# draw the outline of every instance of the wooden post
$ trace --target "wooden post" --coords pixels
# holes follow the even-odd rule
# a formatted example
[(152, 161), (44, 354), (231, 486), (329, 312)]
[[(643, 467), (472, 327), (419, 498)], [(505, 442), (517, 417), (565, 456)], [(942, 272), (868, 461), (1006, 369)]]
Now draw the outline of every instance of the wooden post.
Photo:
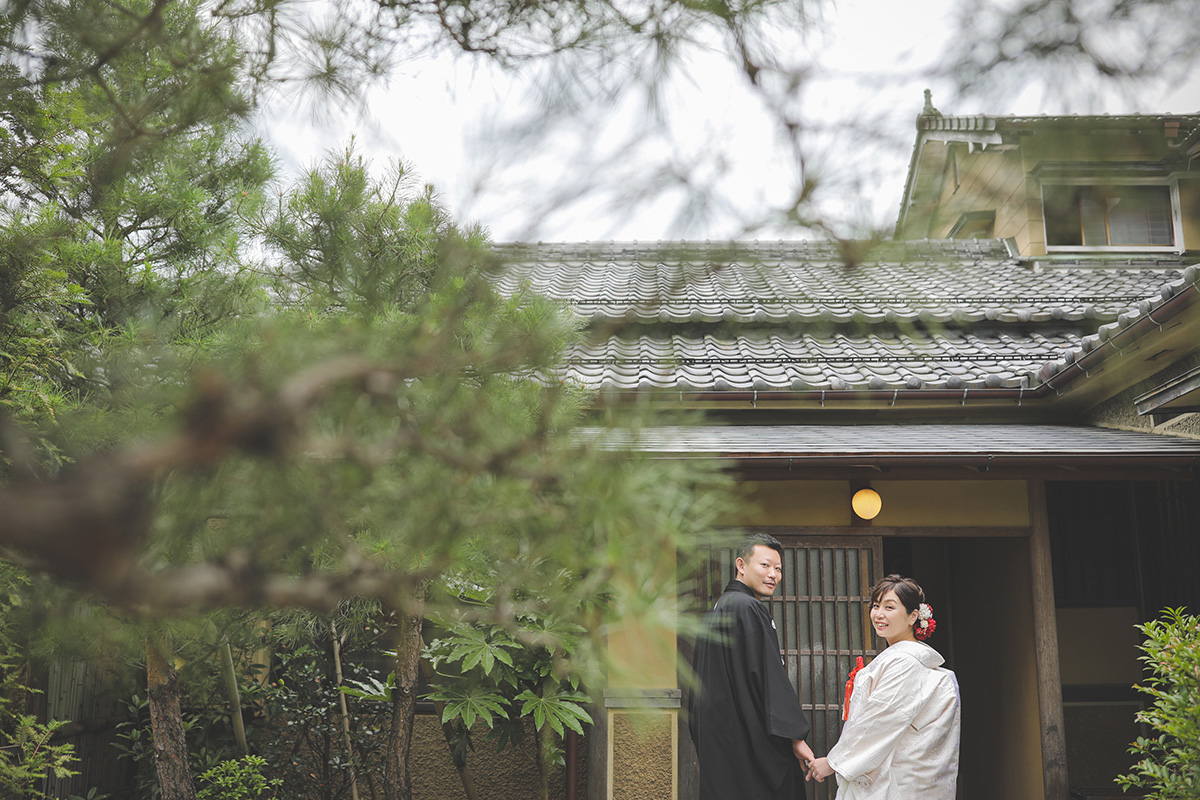
[(602, 688), (595, 694), (595, 703), (587, 708), (594, 721), (586, 739), (588, 766), (586, 800), (609, 800), (609, 759), (608, 710), (604, 701)]
[(243, 719), (240, 698), (240, 693), (230, 643), (226, 635), (221, 634), (218, 646), (222, 662), (222, 672), (225, 681), (227, 694), (230, 706), (230, 717), (236, 741), (243, 756), (250, 754)]
[(1057, 646), (1056, 615), (1045, 483), (1042, 479), (1030, 479), (1028, 483), (1030, 520), (1031, 524), (1030, 557), (1036, 663), (1044, 776), (1044, 800), (1068, 800), (1068, 784), (1061, 682)]
[(351, 723), (349, 715), (346, 694), (340, 691), (343, 684), (343, 675), (341, 653), (341, 639), (336, 629), (336, 623), (331, 620), (331, 638), (334, 660), (336, 685), (339, 690), (339, 708), (342, 725), (342, 737), (347, 759), (350, 765), (349, 778), (351, 794), (351, 800), (359, 800), (356, 770), (356, 761), (351, 731)]

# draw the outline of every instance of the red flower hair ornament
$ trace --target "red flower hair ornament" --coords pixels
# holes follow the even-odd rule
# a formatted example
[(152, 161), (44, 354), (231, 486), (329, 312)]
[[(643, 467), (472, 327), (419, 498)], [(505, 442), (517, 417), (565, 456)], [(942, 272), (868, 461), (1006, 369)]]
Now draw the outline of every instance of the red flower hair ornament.
[(921, 603), (918, 608), (918, 619), (914, 624), (914, 635), (917, 640), (922, 641), (929, 638), (936, 631), (936, 622), (934, 618), (931, 606), (926, 603)]

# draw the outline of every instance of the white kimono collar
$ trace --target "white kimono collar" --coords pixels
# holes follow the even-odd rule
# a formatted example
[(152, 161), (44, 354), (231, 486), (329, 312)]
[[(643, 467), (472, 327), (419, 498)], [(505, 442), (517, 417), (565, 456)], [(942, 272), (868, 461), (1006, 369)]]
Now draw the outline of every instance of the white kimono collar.
[(946, 662), (943, 656), (932, 647), (922, 642), (905, 640), (889, 646), (880, 655), (894, 651), (897, 655), (904, 654), (915, 658), (924, 666), (931, 669), (939, 667)]

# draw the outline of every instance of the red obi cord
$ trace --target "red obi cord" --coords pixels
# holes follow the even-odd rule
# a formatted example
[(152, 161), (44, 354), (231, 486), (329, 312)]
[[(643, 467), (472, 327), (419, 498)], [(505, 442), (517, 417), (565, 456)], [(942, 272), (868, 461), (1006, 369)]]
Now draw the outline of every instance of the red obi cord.
[(856, 666), (850, 671), (845, 689), (845, 696), (843, 708), (843, 721), (848, 720), (849, 707), (856, 674), (864, 667), (863, 656), (858, 656)]

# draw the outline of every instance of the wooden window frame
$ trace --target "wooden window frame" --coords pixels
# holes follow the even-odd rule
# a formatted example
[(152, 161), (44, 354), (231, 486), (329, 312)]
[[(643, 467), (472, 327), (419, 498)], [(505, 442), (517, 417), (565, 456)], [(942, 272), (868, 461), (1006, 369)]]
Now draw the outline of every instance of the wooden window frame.
[[(1116, 252), (1181, 253), (1185, 248), (1184, 244), (1180, 194), (1178, 181), (1172, 178), (1147, 179), (1141, 178), (1103, 177), (1099, 178), (1055, 179), (1042, 181), (1040, 186), (1042, 205), (1042, 223), (1047, 253), (1096, 252)], [(1122, 188), (1153, 187), (1165, 187), (1168, 191), (1170, 217), (1168, 221), (1173, 243), (1165, 245), (1110, 245), (1074, 245), (1052, 244), (1050, 240), (1050, 226), (1046, 214), (1046, 190), (1061, 187), (1094, 187), (1098, 189), (1119, 193)], [(1109, 235), (1106, 230), (1106, 240)]]

